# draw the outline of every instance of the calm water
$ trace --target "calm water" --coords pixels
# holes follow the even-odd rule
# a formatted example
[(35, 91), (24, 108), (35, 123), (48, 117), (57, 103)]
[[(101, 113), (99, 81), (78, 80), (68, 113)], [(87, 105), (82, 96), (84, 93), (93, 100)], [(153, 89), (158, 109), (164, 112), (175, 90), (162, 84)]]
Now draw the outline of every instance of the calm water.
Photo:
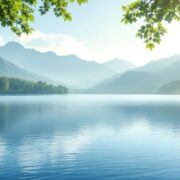
[(121, 180), (122, 179), (154, 179), (165, 179), (169, 180), (174, 179), (180, 179), (180, 96), (144, 96), (90, 95), (68, 95), (66, 96), (0, 96), (0, 180), (7, 179), (29, 179), (42, 180), (47, 179), (51, 180), (76, 179), (80, 180), (113, 179)]

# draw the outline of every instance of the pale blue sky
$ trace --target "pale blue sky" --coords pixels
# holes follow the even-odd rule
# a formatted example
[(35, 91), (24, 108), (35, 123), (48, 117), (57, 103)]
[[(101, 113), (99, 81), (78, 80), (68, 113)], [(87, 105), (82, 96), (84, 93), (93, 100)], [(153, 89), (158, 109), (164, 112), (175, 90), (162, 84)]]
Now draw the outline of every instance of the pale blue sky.
[(69, 9), (72, 13), (73, 17), (73, 22), (65, 22), (61, 19), (55, 17), (52, 12), (44, 16), (40, 16), (39, 13), (36, 13), (36, 19), (33, 25), (34, 29), (36, 30), (34, 34), (28, 37), (24, 36), (19, 39), (8, 29), (0, 28), (1, 42), (3, 38), (4, 43), (13, 40), (15, 40), (20, 42), (27, 47), (35, 48), (42, 51), (51, 50), (63, 55), (70, 54), (75, 54), (82, 58), (89, 60), (95, 60), (99, 62), (103, 62), (113, 58), (118, 58), (125, 59), (137, 65), (141, 65), (152, 59), (156, 59), (180, 53), (180, 48), (179, 44), (180, 38), (179, 32), (180, 28), (179, 24), (175, 23), (167, 28), (170, 29), (168, 34), (164, 38), (161, 46), (157, 47), (155, 51), (150, 52), (144, 48), (144, 45), (140, 39), (135, 38), (135, 34), (140, 24), (130, 25), (126, 26), (121, 23), (122, 12), (121, 9), (122, 4), (126, 4), (133, 0), (89, 0), (89, 3), (80, 7), (77, 5), (71, 5)]

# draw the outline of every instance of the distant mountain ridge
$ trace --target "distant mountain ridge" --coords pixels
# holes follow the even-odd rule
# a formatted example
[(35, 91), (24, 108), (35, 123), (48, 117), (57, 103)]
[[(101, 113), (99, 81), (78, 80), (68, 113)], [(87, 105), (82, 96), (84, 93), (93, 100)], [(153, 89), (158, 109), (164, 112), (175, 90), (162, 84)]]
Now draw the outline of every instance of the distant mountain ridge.
[(170, 81), (174, 81), (180, 79), (180, 55), (176, 55), (174, 56), (156, 61), (153, 61), (141, 67), (126, 71), (126, 72), (114, 78), (108, 80), (107, 82), (99, 84), (87, 90), (87, 92), (92, 93), (123, 93), (121, 94), (128, 93), (139, 93), (137, 94), (146, 93), (154, 93), (161, 85)]
[(8, 77), (21, 78), (25, 80), (36, 81), (52, 82), (48, 79), (43, 77), (28, 71), (19, 67), (8, 61), (7, 61), (0, 57), (0, 77)]
[(131, 69), (135, 68), (136, 66), (130, 63), (123, 60), (118, 59), (114, 59), (104, 63), (103, 64), (103, 65), (109, 68), (118, 73), (121, 73)]
[(157, 91), (158, 94), (178, 94), (179, 96), (180, 92), (180, 80), (176, 81), (169, 82), (167, 83), (162, 85)]
[[(173, 81), (177, 81), (180, 80), (180, 55), (176, 55), (166, 58), (154, 61), (151, 62), (141, 67), (137, 67), (132, 64), (122, 60), (118, 59), (114, 59), (109, 61), (102, 64), (97, 63), (93, 61), (89, 62), (81, 59), (76, 56), (72, 55), (66, 56), (60, 56), (52, 52), (46, 52), (44, 53), (31, 49), (24, 48), (23, 46), (15, 42), (10, 42), (4, 46), (0, 47), (0, 56), (3, 56), (0, 60), (0, 76), (16, 77), (21, 78), (27, 80), (39, 80), (47, 82), (49, 79), (56, 83), (64, 85), (75, 89), (70, 92), (100, 93), (109, 93), (132, 94), (155, 93), (163, 85)], [(79, 88), (82, 91), (78, 91)], [(85, 89), (84, 91), (81, 89)]]
[(178, 60), (179, 62), (180, 56), (180, 55), (176, 55), (166, 58), (161, 59), (152, 61), (148, 63), (143, 66), (138, 68), (138, 70), (141, 70), (149, 72), (159, 72), (172, 65), (172, 64), (177, 62)]
[(0, 56), (1, 56), (11, 62), (22, 68), (53, 80), (53, 81), (60, 82), (68, 86), (86, 88), (84, 87), (89, 87), (98, 83), (112, 76), (118, 72), (101, 64), (91, 61), (93, 62), (86, 61), (81, 59), (76, 56), (72, 55), (66, 56), (59, 56), (52, 52), (48, 52), (42, 53), (33, 49), (29, 49), (25, 48), (21, 45), (15, 42), (10, 42), (4, 46), (0, 47)]

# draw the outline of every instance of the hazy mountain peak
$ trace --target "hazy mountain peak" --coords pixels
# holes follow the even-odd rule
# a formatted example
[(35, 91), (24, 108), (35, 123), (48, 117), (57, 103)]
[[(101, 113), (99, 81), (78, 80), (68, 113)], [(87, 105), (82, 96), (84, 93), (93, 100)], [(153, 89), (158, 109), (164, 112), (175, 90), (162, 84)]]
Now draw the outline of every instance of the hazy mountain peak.
[(121, 63), (119, 62), (125, 63), (123, 62), (127, 63), (129, 62), (125, 62), (127, 61), (121, 59), (115, 58), (116, 59), (112, 59), (104, 63)]
[(54, 55), (52, 56), (57, 55), (55, 52), (51, 51), (48, 51), (44, 52), (44, 54), (49, 55)]
[(10, 62), (6, 60), (1, 57), (0, 58), (0, 74), (1, 78), (3, 76), (9, 77), (20, 78), (26, 80), (35, 81), (39, 81), (50, 82), (50, 80), (39, 75), (35, 74), (31, 72), (21, 68), (11, 62)]
[(180, 74), (180, 54), (179, 56), (178, 54), (173, 56), (154, 61), (152, 61), (149, 63), (139, 68), (136, 68), (132, 70), (129, 70), (118, 76), (112, 78), (102, 84), (98, 84), (89, 90), (90, 92), (101, 93), (151, 93), (156, 92), (157, 88), (159, 88), (160, 85), (168, 82), (175, 81), (179, 80)]
[(176, 54), (170, 57), (174, 58), (180, 58), (180, 54)]
[(56, 82), (60, 82), (67, 85), (71, 85), (73, 87), (86, 87), (91, 86), (95, 84), (108, 78), (116, 73), (116, 72), (109, 68), (101, 64), (93, 62), (89, 62), (82, 59), (77, 56), (73, 55), (63, 56), (58, 55), (53, 52), (40, 52), (34, 49), (25, 48), (17, 42), (9, 42), (4, 46), (0, 48), (0, 56), (16, 65), (20, 67), (36, 74), (39, 74), (44, 77), (51, 79)]
[(108, 61), (102, 64), (109, 68), (117, 72), (117, 73), (121, 73), (130, 69), (135, 68), (135, 65), (132, 64), (124, 60), (118, 59), (113, 59), (109, 61)]
[(24, 48), (20, 43), (13, 41), (9, 41), (11, 42), (6, 43), (5, 47), (18, 48)]
[(152, 61), (139, 68), (138, 69), (138, 70), (142, 70), (152, 72), (159, 72), (172, 65), (178, 61), (180, 61), (180, 55), (177, 54), (166, 58), (164, 58), (157, 60)]

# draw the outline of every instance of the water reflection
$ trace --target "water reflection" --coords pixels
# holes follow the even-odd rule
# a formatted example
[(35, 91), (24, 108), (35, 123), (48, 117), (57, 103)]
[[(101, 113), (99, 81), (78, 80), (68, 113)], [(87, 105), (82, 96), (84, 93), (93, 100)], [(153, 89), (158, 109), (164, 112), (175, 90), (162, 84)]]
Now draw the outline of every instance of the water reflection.
[[(86, 177), (95, 178), (102, 178), (115, 176), (118, 180), (120, 177), (129, 178), (139, 176), (144, 176), (148, 177), (147, 172), (151, 172), (151, 177), (161, 173), (167, 168), (171, 172), (177, 170), (177, 164), (180, 160), (180, 155), (176, 154), (180, 149), (180, 144), (178, 143), (180, 139), (180, 97), (158, 96), (88, 96), (74, 96), (27, 96), (20, 97), (16, 96), (8, 97), (2, 97), (0, 101), (0, 177), (7, 178), (37, 178), (44, 177), (43, 179), (69, 178), (82, 179)], [(154, 164), (158, 158), (159, 164)], [(174, 167), (175, 169), (170, 170), (169, 167)], [(160, 172), (154, 172), (155, 168)], [(162, 164), (166, 161), (168, 165)], [(147, 168), (153, 164), (151, 169)], [(117, 171), (121, 168), (121, 172)]]

